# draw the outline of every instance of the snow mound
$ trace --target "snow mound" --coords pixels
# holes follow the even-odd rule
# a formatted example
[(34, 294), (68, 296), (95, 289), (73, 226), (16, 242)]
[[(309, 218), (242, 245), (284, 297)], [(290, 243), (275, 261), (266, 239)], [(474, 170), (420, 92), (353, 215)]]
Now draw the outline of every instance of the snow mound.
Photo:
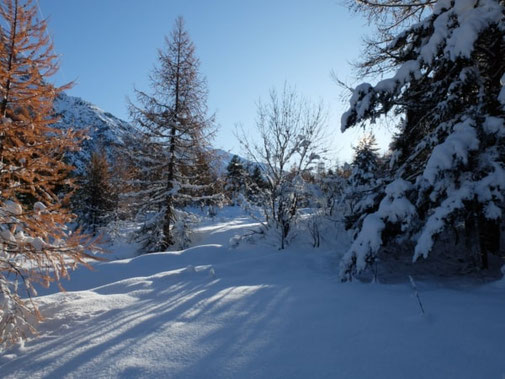
[(450, 378), (500, 377), (505, 370), (502, 354), (505, 349), (505, 304), (502, 300), (505, 289), (489, 285), (478, 288), (449, 288), (416, 280), (416, 285), (427, 316), (421, 315), (416, 297), (408, 282), (395, 285), (342, 284), (338, 280), (335, 250), (343, 252), (347, 246), (334, 246), (327, 249), (313, 249), (302, 243), (281, 252), (264, 244), (229, 246), (227, 241), (235, 234), (246, 231), (255, 223), (246, 217), (229, 211), (228, 218), (218, 216), (218, 221), (204, 225), (197, 231), (198, 245), (185, 250), (152, 254), (129, 259), (95, 264), (95, 271), (78, 269), (68, 287), (74, 291), (50, 294), (36, 299), (47, 320), (39, 326), (40, 336), (4, 352), (0, 357), (1, 378), (39, 377), (96, 378), (150, 378), (159, 377), (182, 378), (307, 378), (338, 377), (417, 378)]

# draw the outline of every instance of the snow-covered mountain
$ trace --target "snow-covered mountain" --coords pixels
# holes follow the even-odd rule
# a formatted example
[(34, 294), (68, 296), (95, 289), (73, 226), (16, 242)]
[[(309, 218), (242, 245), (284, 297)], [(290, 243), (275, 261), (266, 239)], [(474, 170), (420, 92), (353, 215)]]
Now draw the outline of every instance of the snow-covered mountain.
[[(76, 130), (87, 130), (88, 137), (83, 143), (82, 148), (79, 152), (73, 153), (70, 157), (71, 163), (75, 166), (78, 173), (82, 173), (85, 170), (86, 164), (92, 152), (103, 147), (107, 153), (110, 160), (113, 160), (118, 153), (116, 148), (122, 144), (122, 137), (125, 131), (129, 130), (129, 123), (101, 109), (97, 106), (79, 97), (70, 96), (62, 92), (55, 100), (54, 105), (55, 114), (60, 118), (56, 126), (63, 129), (68, 128), (72, 128)], [(219, 149), (212, 149), (213, 162), (211, 162), (211, 167), (221, 176), (226, 174), (226, 170), (230, 161), (235, 154)], [(241, 157), (244, 164), (254, 164), (246, 159)]]
[(116, 153), (114, 148), (121, 144), (122, 139), (121, 136), (124, 130), (128, 130), (129, 123), (101, 109), (95, 105), (80, 98), (61, 93), (55, 100), (54, 105), (55, 114), (60, 118), (56, 126), (63, 129), (68, 128), (72, 128), (76, 130), (87, 130), (88, 137), (83, 143), (81, 151), (74, 153), (70, 156), (70, 161), (76, 168), (77, 172), (83, 172), (91, 153), (103, 147), (109, 156), (109, 158), (113, 158)]

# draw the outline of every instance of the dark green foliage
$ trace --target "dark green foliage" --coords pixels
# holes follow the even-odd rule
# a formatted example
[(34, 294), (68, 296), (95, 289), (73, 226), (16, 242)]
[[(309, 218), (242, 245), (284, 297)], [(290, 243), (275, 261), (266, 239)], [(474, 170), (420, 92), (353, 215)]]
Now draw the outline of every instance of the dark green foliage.
[(355, 230), (360, 226), (364, 215), (373, 211), (378, 206), (376, 193), (378, 182), (379, 156), (377, 143), (374, 135), (372, 133), (363, 136), (356, 147), (354, 147), (354, 158), (351, 164), (351, 173), (349, 177), (345, 195), (346, 208), (345, 215), (345, 228)]
[(109, 165), (106, 154), (103, 149), (92, 153), (87, 169), (84, 175), (80, 180), (81, 184), (77, 198), (79, 218), (80, 223), (94, 234), (98, 231), (99, 228), (105, 226), (114, 219), (117, 206), (118, 198), (117, 193), (111, 183), (111, 175)]
[(235, 203), (238, 195), (245, 192), (247, 177), (247, 172), (242, 162), (238, 156), (234, 155), (230, 161), (227, 167), (226, 179), (226, 183), (225, 188), (232, 203)]

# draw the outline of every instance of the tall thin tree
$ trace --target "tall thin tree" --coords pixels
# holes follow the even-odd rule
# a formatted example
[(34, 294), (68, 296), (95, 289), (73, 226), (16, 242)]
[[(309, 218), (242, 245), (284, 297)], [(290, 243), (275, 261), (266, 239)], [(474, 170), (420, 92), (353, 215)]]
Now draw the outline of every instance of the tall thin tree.
[(134, 122), (136, 139), (135, 148), (129, 151), (135, 158), (141, 175), (137, 182), (138, 192), (142, 197), (136, 202), (142, 213), (150, 212), (151, 218), (145, 222), (141, 235), (146, 250), (165, 249), (175, 243), (172, 230), (177, 219), (177, 208), (190, 202), (209, 198), (205, 193), (206, 185), (201, 185), (198, 179), (202, 172), (202, 156), (206, 154), (208, 141), (213, 132), (213, 117), (207, 116), (207, 90), (206, 81), (199, 72), (199, 61), (195, 54), (195, 47), (185, 28), (183, 19), (179, 17), (169, 38), (165, 38), (166, 48), (158, 51), (158, 64), (150, 77), (152, 89), (151, 95), (136, 89), (138, 105), (130, 103), (130, 112)]

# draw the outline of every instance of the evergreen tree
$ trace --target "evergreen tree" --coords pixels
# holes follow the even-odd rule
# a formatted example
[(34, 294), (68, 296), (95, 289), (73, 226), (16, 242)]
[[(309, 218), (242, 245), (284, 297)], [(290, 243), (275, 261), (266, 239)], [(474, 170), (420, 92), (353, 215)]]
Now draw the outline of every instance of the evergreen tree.
[(354, 157), (351, 166), (352, 171), (349, 180), (350, 184), (356, 187), (365, 185), (369, 185), (374, 181), (378, 168), (378, 149), (375, 137), (373, 134), (369, 134), (362, 137), (356, 147), (354, 147)]
[(105, 151), (103, 149), (92, 153), (86, 172), (83, 178), (78, 198), (79, 202), (78, 206), (79, 210), (81, 223), (95, 235), (99, 228), (105, 226), (115, 218), (115, 213), (117, 206), (117, 195), (112, 185), (109, 165)]
[(226, 179), (226, 183), (225, 190), (229, 193), (229, 197), (234, 205), (239, 194), (244, 194), (246, 187), (247, 173), (240, 159), (237, 155), (234, 155), (230, 161), (227, 167)]
[(260, 201), (261, 193), (267, 189), (267, 184), (264, 178), (259, 165), (254, 165), (251, 173), (251, 169), (248, 170), (249, 174), (246, 181), (247, 185), (246, 195), (249, 200), (254, 204), (258, 204)]
[[(45, 285), (68, 276), (69, 268), (84, 262), (86, 247), (86, 238), (78, 232), (71, 232), (67, 225), (74, 217), (67, 208), (74, 184), (68, 178), (71, 167), (62, 160), (66, 151), (78, 148), (81, 137), (70, 130), (65, 132), (53, 127), (53, 101), (56, 95), (63, 90), (48, 83), (47, 78), (57, 71), (56, 57), (46, 32), (46, 21), (37, 20), (37, 9), (32, 1), (3, 0), (0, 4), (0, 243), (0, 345), (16, 341), (24, 337), (28, 331), (33, 331), (33, 321), (40, 319), (40, 315), (30, 296), (35, 293), (34, 283)], [(68, 189), (65, 195), (59, 190), (64, 187)]]
[(377, 205), (377, 193), (378, 149), (374, 134), (369, 134), (362, 137), (358, 144), (354, 149), (355, 153), (351, 166), (351, 173), (349, 177), (345, 192), (345, 196), (347, 208), (345, 214), (345, 223), (346, 229), (356, 230), (362, 220), (363, 215), (368, 213), (374, 209)]
[(438, 236), (454, 225), (466, 225), (466, 232), (473, 235), (476, 246), (466, 252), (480, 251), (482, 268), (487, 266), (487, 254), (499, 248), (500, 231), (499, 226), (503, 221), (505, 190), (505, 47), (505, 3), (497, 0), (475, 1), (437, 1), (431, 15), (397, 35), (388, 45), (384, 54), (390, 57), (389, 63), (397, 70), (395, 75), (376, 84), (362, 84), (355, 89), (349, 109), (342, 117), (342, 131), (366, 121), (374, 121), (382, 115), (394, 112), (403, 118), (394, 142), (390, 165), (393, 173), (380, 193), (381, 201), (378, 210), (365, 216), (361, 230), (342, 262), (342, 275), (347, 278), (354, 273), (361, 271), (373, 262), (387, 235), (389, 240), (410, 240), (414, 242), (413, 261), (427, 257), (434, 247)]
[(184, 27), (183, 19), (178, 17), (170, 37), (165, 39), (166, 49), (158, 51), (158, 65), (151, 76), (152, 94), (136, 90), (138, 105), (130, 104), (130, 112), (134, 122), (134, 130), (129, 135), (133, 140), (126, 152), (135, 163), (140, 176), (136, 181), (136, 199), (133, 203), (145, 218), (139, 237), (146, 251), (163, 250), (177, 242), (172, 232), (174, 225), (184, 214), (176, 211), (190, 202), (207, 201), (212, 200), (211, 188), (206, 184), (199, 184), (202, 174), (207, 174), (201, 158), (207, 150), (207, 144), (212, 132), (213, 119), (207, 117), (207, 93), (206, 82), (199, 73), (199, 61), (195, 55), (195, 47)]

